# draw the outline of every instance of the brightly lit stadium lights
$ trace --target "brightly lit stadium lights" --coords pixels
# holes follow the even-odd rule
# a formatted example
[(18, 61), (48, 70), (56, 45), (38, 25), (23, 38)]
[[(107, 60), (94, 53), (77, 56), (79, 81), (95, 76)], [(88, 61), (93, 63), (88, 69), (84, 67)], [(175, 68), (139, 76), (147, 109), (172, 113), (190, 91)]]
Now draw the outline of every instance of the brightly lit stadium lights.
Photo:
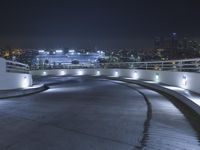
[(39, 53), (44, 53), (46, 51), (42, 50), (38, 50)]
[(72, 50), (68, 50), (69, 53), (75, 53), (75, 50), (71, 49)]
[(63, 50), (56, 50), (56, 53), (63, 53)]

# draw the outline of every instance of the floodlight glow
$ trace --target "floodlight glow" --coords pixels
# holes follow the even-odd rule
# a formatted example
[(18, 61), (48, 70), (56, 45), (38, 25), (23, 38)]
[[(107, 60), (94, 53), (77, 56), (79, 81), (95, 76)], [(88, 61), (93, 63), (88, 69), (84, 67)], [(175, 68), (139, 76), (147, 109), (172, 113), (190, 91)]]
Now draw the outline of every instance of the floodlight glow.
[(100, 71), (97, 71), (96, 74), (98, 76), (100, 76)]
[(22, 83), (22, 88), (25, 88), (29, 86), (29, 82), (27, 78), (28, 77), (24, 77)]
[(48, 75), (47, 74), (47, 72), (45, 71), (41, 74), (44, 76)]
[(39, 53), (44, 53), (46, 51), (42, 50), (38, 50)]
[(56, 50), (56, 53), (63, 53), (63, 50)]
[(116, 71), (114, 74), (115, 77), (118, 77), (119, 75), (120, 74)]
[(68, 50), (69, 53), (75, 53), (75, 50)]
[(77, 75), (81, 75), (79, 76), (83, 75), (83, 71), (82, 70), (78, 70)]
[(66, 75), (66, 72), (62, 70), (61, 72), (60, 70), (60, 74), (61, 76)]
[(99, 53), (103, 54), (106, 52), (102, 51)]

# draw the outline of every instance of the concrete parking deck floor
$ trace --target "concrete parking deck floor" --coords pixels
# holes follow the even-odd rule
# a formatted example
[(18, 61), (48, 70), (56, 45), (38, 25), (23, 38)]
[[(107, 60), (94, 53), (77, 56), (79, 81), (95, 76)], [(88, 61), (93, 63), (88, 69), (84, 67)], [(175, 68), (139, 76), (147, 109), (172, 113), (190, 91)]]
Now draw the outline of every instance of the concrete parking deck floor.
[(190, 123), (184, 115), (165, 97), (156, 92), (149, 90), (137, 85), (125, 83), (116, 83), (112, 81), (104, 79), (96, 79), (88, 77), (65, 77), (61, 78), (55, 77), (46, 77), (39, 82), (58, 81), (62, 80), (63, 84), (52, 84), (48, 90), (43, 92), (27, 96), (0, 100), (0, 149), (15, 150), (116, 150), (151, 149), (200, 149), (198, 134), (192, 127)]

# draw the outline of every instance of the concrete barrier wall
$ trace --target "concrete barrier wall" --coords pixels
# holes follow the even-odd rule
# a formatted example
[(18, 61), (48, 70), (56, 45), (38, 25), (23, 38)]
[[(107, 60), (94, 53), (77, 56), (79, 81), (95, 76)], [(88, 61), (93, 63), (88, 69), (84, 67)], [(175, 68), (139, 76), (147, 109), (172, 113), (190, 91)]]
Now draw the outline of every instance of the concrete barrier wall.
[(13, 89), (24, 88), (32, 85), (32, 75), (30, 74), (16, 73), (6, 72), (6, 60), (2, 58), (0, 58), (0, 90), (8, 90)]
[(117, 77), (120, 76), (129, 78), (133, 78), (135, 80), (146, 80), (164, 83), (166, 84), (175, 86), (187, 89), (195, 92), (200, 93), (200, 73), (181, 72), (171, 71), (164, 71), (144, 70), (124, 69), (59, 69), (55, 70), (40, 70), (32, 71), (32, 75), (37, 75), (41, 76), (50, 75), (55, 75), (59, 76), (68, 75), (98, 75), (113, 76)]
[(6, 66), (5, 59), (1, 58), (0, 59), (0, 74), (5, 73), (6, 69), (5, 71)]

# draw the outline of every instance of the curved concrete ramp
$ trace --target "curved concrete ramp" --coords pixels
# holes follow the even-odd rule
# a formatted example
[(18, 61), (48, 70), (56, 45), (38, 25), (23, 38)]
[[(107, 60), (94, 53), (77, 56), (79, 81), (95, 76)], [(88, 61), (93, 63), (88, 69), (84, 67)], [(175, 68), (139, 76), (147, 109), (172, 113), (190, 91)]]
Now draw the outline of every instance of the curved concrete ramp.
[[(48, 81), (57, 81), (62, 80), (62, 84), (52, 84), (48, 90), (43, 92), (23, 97), (0, 100), (0, 149), (15, 150), (75, 150), (116, 150), (151, 149), (199, 149), (198, 133), (182, 113), (165, 97), (156, 92), (144, 88), (133, 84), (129, 84), (122, 82), (115, 82), (104, 79), (96, 79), (88, 77), (65, 77), (61, 78), (53, 77), (48, 77)], [(47, 81), (47, 77), (40, 80), (40, 82)]]

